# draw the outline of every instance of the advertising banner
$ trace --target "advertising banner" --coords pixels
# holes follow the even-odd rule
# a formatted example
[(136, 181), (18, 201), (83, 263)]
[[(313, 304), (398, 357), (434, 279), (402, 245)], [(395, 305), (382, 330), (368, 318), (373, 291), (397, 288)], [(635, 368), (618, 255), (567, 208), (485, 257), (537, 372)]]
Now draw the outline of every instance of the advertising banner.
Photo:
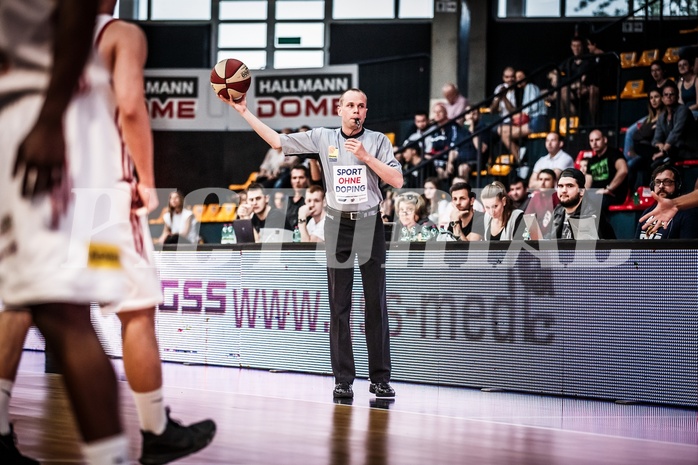
[[(279, 130), (285, 127), (297, 128), (302, 125), (336, 127), (341, 123), (336, 112), (339, 97), (344, 91), (358, 86), (358, 65), (343, 65), (314, 69), (276, 70), (252, 70), (252, 84), (247, 94), (249, 108), (272, 128)], [(152, 69), (145, 71), (145, 91), (148, 109), (153, 129), (165, 131), (250, 131), (249, 126), (234, 110), (219, 100), (210, 86), (210, 69)]]

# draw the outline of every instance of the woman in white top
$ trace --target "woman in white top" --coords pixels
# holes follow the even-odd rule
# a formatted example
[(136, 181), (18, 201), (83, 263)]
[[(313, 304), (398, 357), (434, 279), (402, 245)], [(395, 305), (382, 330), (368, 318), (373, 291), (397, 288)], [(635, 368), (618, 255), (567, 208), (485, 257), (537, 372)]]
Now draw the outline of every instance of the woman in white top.
[(191, 210), (184, 208), (184, 202), (183, 195), (177, 191), (170, 193), (168, 205), (169, 209), (163, 217), (165, 226), (161, 235), (157, 241), (158, 243), (169, 244), (181, 242), (194, 244), (198, 243), (198, 234), (195, 225), (196, 221)]
[(518, 225), (523, 217), (523, 211), (513, 208), (507, 194), (505, 186), (500, 182), (494, 182), (484, 187), (481, 195), (481, 199), (485, 209), (485, 233), (484, 238), (489, 241), (502, 240), (523, 239), (523, 234)]

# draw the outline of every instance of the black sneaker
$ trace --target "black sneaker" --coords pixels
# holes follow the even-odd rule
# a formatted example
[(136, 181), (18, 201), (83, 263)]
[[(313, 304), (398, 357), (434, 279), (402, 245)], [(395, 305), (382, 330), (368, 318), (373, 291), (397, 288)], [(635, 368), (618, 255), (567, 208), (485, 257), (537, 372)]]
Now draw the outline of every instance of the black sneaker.
[(170, 418), (170, 411), (167, 407), (167, 423), (165, 431), (159, 435), (147, 432), (141, 431), (143, 441), (142, 448), (142, 455), (139, 460), (142, 465), (159, 465), (168, 463), (201, 450), (210, 443), (216, 432), (216, 424), (211, 420), (205, 420), (188, 426), (184, 426)]
[(389, 383), (371, 383), (369, 387), (369, 392), (376, 395), (378, 397), (395, 397), (395, 392), (393, 388), (392, 388)]
[(0, 435), (0, 463), (10, 465), (39, 465), (39, 462), (23, 455), (19, 451), (16, 446), (16, 436), (15, 436), (12, 423), (10, 425), (10, 432), (6, 435)]
[(353, 390), (351, 384), (346, 382), (341, 382), (336, 384), (333, 393), (333, 398), (353, 398), (354, 396)]

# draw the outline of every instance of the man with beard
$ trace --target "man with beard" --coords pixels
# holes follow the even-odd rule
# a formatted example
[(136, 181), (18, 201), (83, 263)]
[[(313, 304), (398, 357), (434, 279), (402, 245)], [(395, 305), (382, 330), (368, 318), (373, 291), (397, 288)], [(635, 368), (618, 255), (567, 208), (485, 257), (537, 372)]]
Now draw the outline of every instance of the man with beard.
[(599, 239), (616, 237), (609, 225), (601, 214), (602, 212), (594, 208), (591, 202), (582, 202), (586, 193), (585, 184), (585, 175), (580, 171), (574, 168), (568, 168), (561, 173), (557, 186), (557, 193), (559, 201), (553, 212), (553, 226), (545, 237), (547, 239), (577, 239), (575, 230), (570, 219), (580, 222), (591, 220), (596, 225)]
[[(641, 239), (693, 239), (698, 238), (698, 212), (695, 208), (686, 210), (678, 211), (672, 220), (664, 224), (660, 224), (658, 229), (654, 229), (650, 232), (643, 231), (639, 224), (637, 228), (635, 237)], [(676, 198), (681, 186), (681, 179), (679, 171), (672, 166), (667, 164), (659, 167), (654, 170), (651, 177), (651, 187), (655, 195), (661, 198), (668, 199), (672, 199)], [(654, 205), (643, 212), (643, 216), (647, 214), (655, 208)]]
[(518, 209), (525, 211), (528, 205), (529, 201), (529, 195), (525, 180), (517, 176), (509, 185), (509, 190), (507, 195), (509, 198), (514, 209)]
[(475, 196), (470, 185), (465, 182), (456, 183), (450, 188), (450, 192), (452, 199), (453, 209), (450, 216), (450, 220), (448, 230), (457, 240), (466, 241), (479, 241), (483, 239), (484, 233), (484, 214), (481, 212), (474, 211), (473, 206), (475, 202)]

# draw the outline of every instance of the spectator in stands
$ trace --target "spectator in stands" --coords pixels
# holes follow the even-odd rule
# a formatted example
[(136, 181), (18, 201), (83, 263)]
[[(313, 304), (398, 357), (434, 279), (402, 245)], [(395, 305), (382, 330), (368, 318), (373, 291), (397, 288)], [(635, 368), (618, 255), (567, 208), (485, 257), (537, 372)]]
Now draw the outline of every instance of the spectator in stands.
[(164, 227), (162, 234), (155, 242), (161, 244), (174, 244), (179, 243), (198, 244), (198, 229), (194, 215), (192, 211), (184, 207), (184, 197), (182, 193), (178, 191), (174, 191), (170, 193), (168, 203), (168, 211), (163, 215)]
[(447, 110), (448, 119), (460, 118), (456, 121), (459, 125), (463, 123), (463, 117), (458, 117), (465, 112), (468, 105), (468, 100), (460, 92), (457, 86), (453, 82), (448, 82), (442, 88), (442, 95), (446, 101), (445, 105)]
[(516, 86), (514, 94), (516, 96), (513, 102), (506, 97), (501, 99), (506, 108), (508, 113), (514, 113), (517, 109), (516, 102), (521, 102), (522, 111), (511, 118), (511, 124), (504, 124), (497, 127), (497, 131), (504, 144), (517, 161), (521, 161), (519, 155), (521, 140), (533, 133), (543, 132), (549, 129), (546, 104), (543, 99), (536, 100), (541, 96), (540, 87), (526, 80), (526, 73), (521, 70), (515, 71)]
[[(639, 222), (637, 228), (635, 237), (641, 239), (694, 239), (698, 238), (698, 210), (692, 208), (690, 209), (678, 211), (672, 220), (649, 233), (641, 229)], [(673, 199), (677, 197), (681, 188), (681, 177), (679, 171), (669, 164), (657, 167), (652, 174), (652, 181), (650, 185), (655, 195), (661, 198), (669, 199)], [(643, 212), (643, 216), (655, 209), (654, 205)]]
[(394, 206), (395, 192), (392, 188), (388, 187), (383, 192), (383, 199), (380, 203), (381, 220), (385, 223), (393, 222), (395, 218)]
[(430, 237), (421, 237), (422, 226), (429, 228), (435, 225), (425, 218), (424, 200), (417, 192), (404, 192), (397, 196), (395, 203), (395, 207), (398, 214), (398, 224), (394, 231), (395, 239), (402, 241), (408, 241), (429, 240)]
[(301, 236), (301, 242), (325, 242), (324, 229), (326, 215), (324, 190), (318, 185), (311, 185), (305, 191), (305, 204), (299, 207), (297, 218), (297, 223)]
[(586, 201), (585, 176), (581, 171), (574, 168), (568, 168), (561, 173), (557, 186), (557, 195), (560, 203), (554, 208), (552, 225), (545, 239), (573, 239), (606, 238), (616, 238), (610, 230), (611, 237), (606, 236), (609, 232), (608, 223), (601, 217), (602, 211), (594, 207), (592, 202)]
[(447, 174), (450, 176), (455, 174), (468, 180), (472, 172), (478, 168), (478, 160), (480, 163), (480, 167), (484, 166), (484, 154), (487, 150), (489, 145), (488, 139), (485, 134), (481, 133), (472, 137), (472, 135), (482, 128), (480, 121), (480, 114), (478, 109), (474, 109), (465, 114), (465, 123), (460, 130), (460, 134), (457, 141), (458, 149), (450, 152), (447, 169)]
[[(650, 70), (652, 81), (648, 86), (647, 94), (650, 95), (652, 91), (657, 91), (661, 96), (661, 88), (667, 81), (665, 65), (661, 60), (654, 60), (650, 66)], [(628, 126), (625, 136), (624, 148), (623, 153), (627, 160), (629, 160), (635, 156), (633, 149), (635, 134), (646, 117), (642, 117), (634, 123)]]
[(476, 196), (471, 187), (467, 182), (460, 182), (452, 185), (450, 189), (452, 207), (447, 230), (456, 240), (465, 241), (479, 241), (483, 240), (484, 234), (484, 214), (473, 209)]
[(593, 155), (588, 161), (586, 189), (594, 189), (595, 194), (603, 196), (602, 203), (602, 208), (605, 212), (609, 205), (617, 205), (625, 202), (628, 191), (628, 169), (626, 161), (619, 149), (608, 147), (608, 140), (599, 129), (590, 131), (589, 142)]
[(460, 134), (459, 127), (456, 123), (449, 121), (446, 106), (442, 103), (436, 103), (433, 108), (434, 114), (434, 121), (438, 126), (429, 132), (425, 140), (425, 145), (431, 147), (430, 152), (424, 154), (426, 159), (432, 158), (440, 154), (440, 158), (434, 161), (434, 167), (439, 178), (444, 180), (448, 176), (446, 172), (447, 158), (446, 151), (453, 148)]
[(586, 39), (586, 43), (587, 49), (589, 54), (595, 55), (599, 55), (605, 53), (598, 45), (598, 44), (595, 38), (590, 37)]
[(508, 194), (507, 194), (512, 208), (515, 209), (525, 210), (529, 200), (528, 190), (525, 179), (517, 177), (510, 182)]
[(646, 118), (637, 123), (632, 137), (633, 141), (632, 147), (626, 158), (627, 160), (629, 172), (629, 185), (632, 190), (635, 190), (642, 185), (648, 185), (644, 180), (649, 179), (650, 169), (656, 149), (652, 144), (658, 119), (660, 114), (664, 109), (660, 89), (653, 89), (649, 92), (648, 109), (648, 114)]
[(441, 226), (439, 222), (440, 215), (445, 210), (449, 203), (444, 192), (440, 190), (440, 184), (438, 178), (434, 177), (430, 177), (425, 180), (423, 187), (424, 191), (423, 195), (425, 200), (425, 207), (426, 213), (430, 221)]
[(286, 201), (286, 219), (285, 228), (293, 231), (298, 224), (299, 210), (305, 203), (304, 194), (309, 185), (309, 170), (303, 165), (297, 165), (291, 169), (290, 178), (291, 186), (294, 192), (294, 196), (289, 196)]
[(551, 132), (546, 136), (545, 145), (548, 153), (537, 161), (533, 168), (533, 172), (529, 184), (529, 188), (533, 189), (537, 189), (541, 188), (538, 175), (542, 170), (547, 169), (553, 170), (557, 178), (563, 170), (574, 167), (574, 161), (572, 157), (563, 150), (564, 142), (559, 133), (555, 132)]
[(274, 209), (269, 204), (269, 197), (266, 193), (264, 188), (261, 184), (253, 183), (247, 188), (247, 201), (252, 211), (251, 220), (255, 233), (255, 241), (258, 242), (260, 237), (259, 234), (261, 229), (266, 227), (279, 228), (283, 228), (285, 223), (285, 217), (282, 210)]
[[(288, 161), (281, 150), (269, 149), (266, 154), (264, 159), (258, 170), (258, 174), (256, 180), (257, 183), (261, 184), (265, 187), (274, 187), (277, 182), (281, 174), (282, 167), (287, 166)], [(291, 128), (284, 128), (280, 133), (287, 134), (291, 133)], [(296, 157), (289, 157), (291, 162), (298, 159)]]
[(284, 211), (286, 210), (286, 202), (287, 198), (283, 192), (279, 190), (280, 191), (273, 191), (273, 197), (272, 208)]
[(679, 103), (688, 106), (692, 113), (694, 118), (698, 118), (698, 81), (688, 60), (684, 58), (679, 60), (678, 64), (678, 69), (680, 77), (678, 86), (680, 91), (679, 98)]
[(527, 206), (525, 209), (525, 214), (534, 214), (538, 223), (540, 230), (540, 234), (545, 238), (552, 227), (552, 221), (554, 209), (559, 202), (555, 188), (557, 181), (557, 175), (555, 171), (551, 169), (546, 168), (537, 173), (537, 184), (539, 187), (530, 194), (530, 198)]
[(406, 164), (403, 166), (404, 180), (403, 188), (410, 189), (420, 189), (423, 185), (423, 179), (429, 177), (436, 176), (436, 171), (433, 164), (429, 163), (424, 165), (419, 170), (409, 172), (409, 170), (415, 168), (421, 164), (423, 160), (421, 149), (419, 145), (415, 144), (406, 147), (403, 152), (403, 158)]
[(523, 215), (523, 211), (513, 207), (511, 201), (507, 195), (506, 188), (502, 183), (496, 181), (484, 187), (481, 194), (482, 202), (485, 209), (484, 226), (484, 240), (493, 241), (519, 239), (523, 239), (523, 228), (519, 228)]
[(600, 98), (598, 75), (593, 61), (584, 57), (585, 51), (585, 40), (580, 37), (574, 37), (571, 41), (571, 48), (573, 56), (563, 63), (562, 68), (565, 78), (570, 84), (561, 89), (561, 110), (565, 116), (580, 116), (578, 106), (586, 99), (589, 112), (589, 123), (595, 126), (598, 116), (598, 110)]
[[(517, 106), (516, 94), (514, 85), (516, 81), (515, 68), (508, 66), (503, 69), (502, 81), (504, 81), (496, 87), (494, 93), (494, 97), (490, 107), (491, 112), (495, 113), (499, 113), (500, 116), (505, 116), (509, 114), (506, 102), (508, 101), (513, 107)], [(505, 118), (502, 123), (510, 123), (511, 119)]]
[(420, 147), (422, 154), (427, 153), (431, 151), (431, 147), (426, 145), (426, 142), (423, 138), (429, 130), (430, 126), (430, 123), (427, 111), (417, 111), (414, 115), (414, 130), (403, 143), (402, 147), (407, 146), (411, 142), (420, 141), (416, 142)]
[(653, 167), (672, 161), (683, 159), (698, 159), (698, 126), (687, 106), (678, 103), (678, 86), (672, 81), (667, 81), (662, 90), (662, 100), (666, 110), (659, 115), (652, 144), (656, 147), (657, 152), (653, 156)]

